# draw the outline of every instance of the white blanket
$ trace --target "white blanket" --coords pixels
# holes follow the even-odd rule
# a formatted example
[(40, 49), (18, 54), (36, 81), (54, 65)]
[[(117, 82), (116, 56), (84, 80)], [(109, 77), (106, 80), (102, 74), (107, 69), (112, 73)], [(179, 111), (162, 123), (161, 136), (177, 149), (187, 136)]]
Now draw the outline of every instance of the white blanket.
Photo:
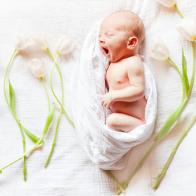
[[(7, 62), (15, 42), (17, 36), (24, 33), (28, 35), (37, 35), (45, 33), (51, 48), (55, 49), (55, 44), (59, 36), (68, 33), (78, 42), (82, 45), (85, 38), (94, 24), (97, 20), (120, 8), (127, 8), (134, 11), (147, 21), (145, 25), (147, 30), (146, 37), (146, 46), (144, 51), (146, 64), (150, 66), (157, 83), (158, 95), (158, 112), (156, 130), (160, 128), (166, 118), (175, 108), (180, 101), (181, 89), (180, 81), (175, 71), (166, 65), (152, 60), (148, 58), (147, 52), (153, 37), (158, 35), (163, 37), (168, 45), (172, 56), (178, 64), (181, 60), (180, 56), (182, 44), (185, 48), (185, 53), (188, 57), (188, 62), (190, 62), (190, 51), (187, 42), (182, 42), (175, 28), (175, 24), (179, 21), (179, 17), (171, 11), (160, 6), (153, 0), (87, 0), (83, 1), (79, 0), (68, 1), (62, 0), (28, 0), (7, 0), (1, 1), (0, 12), (0, 22), (1, 26), (0, 37), (0, 157), (0, 164), (1, 166), (17, 157), (22, 153), (21, 137), (18, 129), (6, 106), (3, 96), (3, 67)], [(5, 196), (65, 196), (69, 195), (80, 196), (86, 195), (103, 196), (111, 196), (115, 195), (114, 190), (115, 186), (113, 181), (108, 177), (90, 161), (81, 147), (79, 140), (74, 131), (64, 119), (60, 127), (56, 148), (49, 168), (45, 170), (43, 165), (47, 155), (54, 131), (53, 128), (47, 138), (45, 147), (30, 158), (28, 162), (28, 181), (24, 183), (22, 177), (22, 162), (18, 163), (0, 175), (0, 195)], [(150, 187), (151, 181), (161, 167), (170, 149), (176, 138), (177, 133), (181, 131), (183, 123), (174, 129), (175, 133), (171, 135), (153, 152), (151, 157), (129, 185), (126, 195), (149, 196), (166, 196), (164, 195), (192, 196), (196, 191), (195, 181), (196, 177), (196, 156), (194, 156), (196, 132), (195, 133), (196, 126), (194, 126), (190, 133), (186, 138), (179, 150), (165, 178), (157, 192), (153, 192)], [(42, 87), (28, 72), (25, 62), (21, 59), (16, 62), (14, 70), (11, 76), (17, 97), (17, 110), (23, 123), (31, 130), (40, 135), (47, 110), (47, 104)], [(137, 161), (145, 150), (149, 143), (145, 143), (138, 146), (131, 150), (128, 156), (129, 160), (125, 169), (117, 171), (114, 174), (121, 180), (126, 179), (130, 174)], [(67, 62), (61, 62), (61, 66), (65, 81), (66, 103), (66, 107), (74, 103), (69, 103), (67, 97), (74, 91), (70, 87), (70, 76), (77, 63), (79, 56), (79, 52), (75, 58)], [(196, 0), (177, 0), (181, 9), (185, 14), (196, 18)], [(196, 94), (196, 85), (194, 85), (193, 93), (188, 107), (186, 111), (195, 112)], [(55, 82), (54, 86), (58, 89), (59, 83)], [(29, 143), (27, 149), (33, 144)]]
[(146, 140), (151, 136), (153, 131), (157, 113), (157, 93), (154, 78), (148, 66), (144, 62), (145, 84), (145, 96), (147, 100), (147, 104), (145, 110), (145, 123), (128, 132), (121, 132), (111, 129), (105, 125), (108, 112), (101, 104), (100, 97), (104, 95), (106, 91), (105, 84), (105, 74), (107, 69), (108, 63), (102, 54), (99, 45), (99, 41), (98, 39), (100, 22), (96, 24), (86, 38), (82, 48), (79, 62), (72, 77), (74, 79), (70, 88), (75, 90), (71, 93), (74, 97), (70, 96), (70, 102), (72, 102), (72, 108), (73, 118), (76, 127), (76, 131), (80, 138), (82, 144), (90, 159), (101, 168), (107, 170), (115, 170), (122, 169), (125, 165), (125, 155), (130, 149)]

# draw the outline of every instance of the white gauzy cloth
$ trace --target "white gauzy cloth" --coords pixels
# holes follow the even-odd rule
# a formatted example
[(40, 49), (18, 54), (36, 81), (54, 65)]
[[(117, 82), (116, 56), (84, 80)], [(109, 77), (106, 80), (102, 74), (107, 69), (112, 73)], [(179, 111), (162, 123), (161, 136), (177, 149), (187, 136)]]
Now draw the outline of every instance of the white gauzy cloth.
[(108, 113), (101, 104), (100, 97), (105, 94), (106, 90), (105, 85), (105, 75), (107, 62), (105, 57), (101, 53), (98, 42), (99, 22), (87, 36), (81, 51), (80, 61), (74, 73), (72, 85), (72, 89), (74, 89), (75, 95), (72, 101), (73, 117), (76, 128), (76, 131), (86, 152), (91, 160), (101, 168), (107, 170), (113, 170), (122, 169), (124, 166), (123, 156), (132, 148), (148, 139), (152, 134), (156, 117), (157, 105), (157, 95), (155, 82), (152, 74), (148, 66), (144, 63), (145, 73), (145, 96), (147, 99), (147, 103), (145, 113), (145, 117), (146, 123), (128, 132), (120, 132), (111, 129), (105, 125), (106, 118)]

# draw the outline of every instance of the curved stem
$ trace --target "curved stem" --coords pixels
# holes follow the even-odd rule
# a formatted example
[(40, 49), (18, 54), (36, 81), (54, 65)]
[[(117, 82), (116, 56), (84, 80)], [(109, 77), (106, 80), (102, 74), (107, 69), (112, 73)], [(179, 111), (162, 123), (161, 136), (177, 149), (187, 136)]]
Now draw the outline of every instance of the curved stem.
[(54, 115), (54, 106), (50, 111), (47, 117), (44, 127), (42, 131), (42, 135), (39, 140), (35, 145), (34, 147), (33, 145), (33, 149), (32, 147), (27, 153), (26, 151), (18, 158), (2, 167), (1, 169), (0, 167), (0, 173), (7, 168), (17, 162), (20, 161), (20, 160), (25, 158), (25, 160), (36, 150), (40, 148), (42, 145), (43, 147), (45, 137), (48, 132), (48, 130), (52, 122)]
[(184, 16), (182, 12), (180, 10), (178, 4), (177, 6), (177, 2), (174, 7), (181, 18), (184, 18)]
[(63, 113), (68, 121), (72, 126), (74, 129), (75, 127), (75, 126), (73, 122), (65, 110), (64, 107), (59, 99), (56, 94), (54, 90), (53, 84), (52, 83), (52, 79), (53, 73), (51, 70), (50, 77), (50, 85), (52, 93), (55, 98), (57, 102), (60, 106)]
[(58, 63), (56, 60), (56, 59), (48, 47), (47, 53), (48, 51), (48, 54), (53, 61), (58, 73), (60, 78), (61, 88), (61, 97), (62, 105), (64, 105), (64, 86), (63, 79), (59, 64)]
[(47, 100), (48, 107), (48, 111), (50, 111), (51, 107), (50, 97), (48, 91), (45, 81), (41, 81), (44, 88), (45, 93)]
[(104, 170), (105, 173), (113, 179), (117, 186), (117, 188), (115, 189), (117, 189), (116, 193), (118, 194), (116, 195), (120, 195), (120, 194), (125, 192), (126, 186), (124, 186), (124, 184), (119, 183), (115, 176), (112, 174), (110, 170)]
[(196, 43), (192, 42), (191, 41), (192, 55), (192, 74), (190, 82), (190, 88), (188, 94), (189, 97), (192, 91), (195, 79), (195, 73), (196, 69), (195, 71), (196, 67), (195, 69), (196, 64), (195, 66), (196, 62), (196, 58), (195, 49), (195, 45)]
[[(7, 65), (6, 64), (4, 79), (4, 96), (7, 104), (9, 107), (9, 102), (8, 97), (6, 91), (7, 90), (6, 87), (7, 83), (9, 79), (9, 73), (11, 69), (11, 67), (16, 56), (18, 52), (17, 49), (14, 49)], [(23, 130), (23, 126), (21, 125), (20, 121), (17, 116), (15, 112), (10, 109), (10, 111), (18, 126), (21, 134), (22, 139), (23, 151), (25, 154), (26, 152), (26, 142), (25, 135)], [(24, 179), (26, 182), (27, 178), (27, 171), (26, 160), (26, 156), (24, 156), (23, 159), (23, 173)]]
[(36, 145), (27, 152), (23, 153), (20, 157), (11, 162), (7, 164), (1, 168), (0, 169), (0, 173), (4, 172), (2, 171), (4, 170), (11, 166), (22, 159), (24, 159), (24, 157), (28, 158), (36, 149), (40, 148), (43, 144), (44, 143), (37, 143), (37, 145)]
[(184, 99), (186, 94), (185, 90), (185, 86), (184, 82), (183, 77), (177, 64), (169, 57), (168, 59), (167, 59), (170, 65), (172, 65), (172, 66), (177, 72), (180, 78), (182, 85), (182, 99)]
[(48, 167), (49, 164), (54, 151), (59, 130), (59, 126), (61, 121), (62, 115), (63, 114), (64, 114), (69, 123), (74, 127), (74, 123), (73, 122), (67, 113), (64, 108), (64, 86), (62, 74), (60, 67), (56, 59), (48, 47), (47, 52), (48, 54), (53, 61), (54, 63), (54, 65), (57, 70), (60, 79), (61, 89), (61, 102), (59, 99), (54, 90), (54, 88), (52, 82), (53, 72), (54, 66), (52, 69), (50, 75), (50, 87), (53, 95), (59, 105), (60, 105), (61, 109), (60, 114), (57, 120), (55, 131), (55, 133), (52, 144), (50, 150), (49, 154), (45, 163), (45, 168)]
[(53, 152), (55, 147), (58, 134), (59, 128), (60, 123), (62, 115), (62, 112), (61, 112), (57, 120), (55, 129), (55, 133), (52, 144), (50, 150), (49, 154), (45, 163), (45, 168), (47, 168), (50, 162), (51, 158), (53, 154)]
[[(168, 169), (179, 147), (190, 130), (195, 123), (196, 121), (196, 114), (192, 119), (187, 127), (182, 133), (179, 138), (176, 144), (171, 151), (171, 152), (168, 158), (159, 174), (156, 178), (156, 179), (154, 183), (152, 186), (152, 188), (156, 190), (159, 186), (167, 172)], [(192, 67), (192, 75), (190, 83), (190, 89), (188, 94), (189, 98), (192, 91), (193, 86), (195, 78), (195, 63), (196, 59), (195, 52), (195, 46), (193, 42), (192, 44), (192, 62), (193, 60)]]
[(71, 119), (64, 108), (64, 86), (63, 79), (59, 64), (58, 63), (54, 56), (50, 50), (50, 49), (47, 50), (49, 55), (54, 62), (54, 64), (58, 72), (60, 78), (61, 88), (62, 97), (61, 95), (61, 101), (60, 101), (55, 92), (52, 84), (52, 77), (53, 71), (51, 71), (50, 78), (50, 85), (52, 93), (55, 98), (57, 102), (60, 106), (63, 112), (63, 113), (68, 121), (72, 126), (74, 129), (75, 127), (73, 121)]
[(124, 189), (126, 189), (128, 185), (128, 184), (135, 175), (143, 165), (146, 160), (154, 149), (158, 144), (158, 143), (157, 141), (153, 141), (148, 149), (145, 153), (144, 155), (135, 168), (133, 172), (127, 181), (127, 182), (122, 183), (126, 185), (125, 187), (124, 185)]
[(177, 142), (171, 151), (169, 156), (162, 169), (161, 170), (161, 171), (158, 176), (157, 176), (155, 181), (152, 186), (152, 187), (155, 191), (159, 186), (167, 172), (170, 165), (179, 147), (187, 135), (191, 128), (192, 128), (196, 121), (196, 116), (194, 116), (191, 120), (189, 124), (186, 128), (182, 133), (179, 138)]
[(185, 108), (188, 102), (189, 98), (186, 98), (182, 100), (180, 104), (177, 108), (167, 119), (164, 124), (155, 135), (155, 136), (154, 140), (158, 142), (160, 142), (169, 134), (172, 127), (176, 121), (181, 115)]
[(17, 53), (17, 49), (14, 49), (12, 53), (8, 63), (5, 67), (4, 82), (4, 96), (7, 104), (9, 104), (9, 102), (6, 92), (6, 87), (8, 76), (10, 69), (11, 65), (12, 65), (14, 60), (17, 55), (18, 51)]

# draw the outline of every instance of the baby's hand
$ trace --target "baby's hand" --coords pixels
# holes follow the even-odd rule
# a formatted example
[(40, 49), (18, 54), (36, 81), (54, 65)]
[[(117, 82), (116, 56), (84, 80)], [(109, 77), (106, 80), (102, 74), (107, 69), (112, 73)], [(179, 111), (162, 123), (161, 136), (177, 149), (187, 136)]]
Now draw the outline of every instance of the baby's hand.
[(102, 105), (108, 109), (113, 101), (113, 97), (111, 92), (109, 92), (107, 93), (101, 97), (101, 101)]

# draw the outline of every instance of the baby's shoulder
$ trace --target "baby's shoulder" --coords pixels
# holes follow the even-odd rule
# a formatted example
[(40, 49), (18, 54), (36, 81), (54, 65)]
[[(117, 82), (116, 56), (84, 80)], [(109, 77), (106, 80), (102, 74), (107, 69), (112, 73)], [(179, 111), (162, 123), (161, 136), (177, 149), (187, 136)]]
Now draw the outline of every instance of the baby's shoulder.
[(127, 68), (129, 69), (133, 69), (131, 70), (136, 69), (143, 69), (143, 63), (141, 58), (138, 54), (137, 56), (132, 56), (128, 58), (126, 64), (127, 64)]
[(143, 63), (142, 62), (142, 58), (138, 55), (134, 55), (136, 56), (132, 56), (128, 58), (127, 59), (127, 63), (129, 64), (133, 64), (142, 65)]

